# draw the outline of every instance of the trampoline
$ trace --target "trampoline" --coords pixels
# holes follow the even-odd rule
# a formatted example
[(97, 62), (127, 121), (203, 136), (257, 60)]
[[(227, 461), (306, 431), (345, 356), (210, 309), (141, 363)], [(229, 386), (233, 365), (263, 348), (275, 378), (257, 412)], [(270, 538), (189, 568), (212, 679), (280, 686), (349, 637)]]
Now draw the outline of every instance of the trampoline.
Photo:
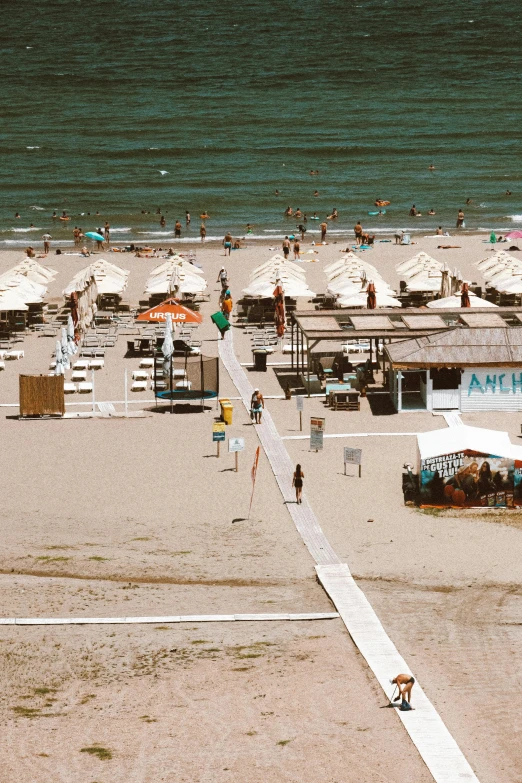
[(171, 402), (171, 410), (174, 402), (194, 401), (198, 400), (202, 401), (217, 398), (219, 391), (219, 358), (201, 355), (191, 355), (188, 351), (182, 356), (173, 356), (165, 360), (161, 353), (156, 354), (155, 369), (153, 378), (154, 384), (154, 395), (158, 399)]

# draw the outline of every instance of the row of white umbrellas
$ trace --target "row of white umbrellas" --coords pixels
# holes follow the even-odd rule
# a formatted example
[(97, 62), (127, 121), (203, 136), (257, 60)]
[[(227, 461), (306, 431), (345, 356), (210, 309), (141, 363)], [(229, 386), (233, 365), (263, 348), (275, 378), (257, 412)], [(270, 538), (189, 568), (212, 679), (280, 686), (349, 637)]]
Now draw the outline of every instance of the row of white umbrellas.
[(293, 298), (303, 297), (311, 298), (316, 295), (308, 286), (305, 273), (299, 265), (286, 259), (277, 253), (272, 258), (255, 268), (251, 274), (249, 285), (241, 292), (246, 298), (265, 298), (272, 297), (276, 286), (280, 285), (283, 289), (285, 296)]
[(106, 294), (121, 295), (126, 288), (130, 272), (102, 258), (100, 258), (88, 266), (78, 272), (63, 291), (63, 296), (68, 296), (75, 291), (83, 291), (93, 277), (96, 282), (98, 294)]
[(395, 297), (395, 292), (383, 278), (375, 267), (351, 252), (326, 267), (324, 271), (328, 280), (327, 292), (337, 297), (337, 303), (344, 307), (367, 307), (367, 288), (369, 283), (373, 283), (375, 291), (377, 307), (400, 307), (401, 303)]
[(152, 270), (145, 286), (145, 293), (150, 295), (157, 294), (172, 294), (176, 296), (186, 294), (199, 294), (204, 292), (207, 287), (207, 282), (203, 276), (203, 271), (179, 256), (173, 256)]
[(522, 261), (505, 251), (500, 250), (476, 263), (487, 283), (501, 293), (512, 294), (522, 294)]
[(27, 258), (0, 276), (0, 311), (27, 311), (30, 304), (38, 304), (42, 302), (47, 294), (48, 284), (56, 277), (57, 271), (41, 265), (33, 259)]

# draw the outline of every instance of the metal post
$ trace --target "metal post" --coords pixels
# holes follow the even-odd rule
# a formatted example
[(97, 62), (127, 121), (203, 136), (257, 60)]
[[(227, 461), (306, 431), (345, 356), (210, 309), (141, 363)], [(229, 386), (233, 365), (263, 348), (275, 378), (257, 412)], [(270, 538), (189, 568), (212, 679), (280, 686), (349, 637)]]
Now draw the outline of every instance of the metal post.
[(236, 450), (235, 455), (235, 471), (237, 474), (238, 470), (238, 453)]
[(172, 352), (170, 358), (170, 412), (172, 415), (173, 411), (173, 356), (174, 352)]
[(307, 359), (307, 373), (308, 393), (307, 395), (310, 399), (310, 355), (309, 342), (307, 337), (306, 347)]
[(360, 463), (359, 465), (359, 478), (361, 478), (361, 471), (362, 467)]
[(299, 411), (300, 428), (300, 431), (302, 431), (302, 411)]
[(220, 455), (220, 442), (218, 439), (217, 444), (217, 456), (219, 459)]
[(128, 413), (128, 373), (127, 368), (125, 368), (124, 373), (124, 401), (125, 405), (124, 409), (125, 413), (125, 417), (127, 417)]
[(92, 377), (92, 407), (93, 415), (95, 412), (95, 382), (94, 377), (95, 371), (91, 369)]

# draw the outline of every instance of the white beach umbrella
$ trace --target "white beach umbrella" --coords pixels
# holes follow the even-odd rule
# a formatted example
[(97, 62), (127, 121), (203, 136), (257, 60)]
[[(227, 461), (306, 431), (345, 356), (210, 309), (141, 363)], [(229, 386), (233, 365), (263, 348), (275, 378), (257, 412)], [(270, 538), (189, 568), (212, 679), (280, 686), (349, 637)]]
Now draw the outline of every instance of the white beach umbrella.
[(165, 321), (164, 338), (162, 346), (162, 353), (166, 360), (172, 356), (174, 349), (173, 339), (172, 332), (172, 318), (171, 313), (167, 313)]
[(64, 373), (63, 355), (62, 350), (61, 342), (57, 340), (56, 343), (56, 353), (55, 358), (56, 360), (55, 375), (63, 375)]
[(71, 356), (72, 355), (76, 354), (78, 349), (74, 339), (74, 325), (73, 320), (71, 315), (69, 313), (67, 324), (67, 330), (68, 352)]
[[(367, 296), (365, 293), (361, 293), (356, 296), (341, 297), (336, 302), (343, 307), (367, 307)], [(398, 300), (385, 294), (381, 294), (377, 292), (376, 295), (376, 307), (402, 307), (401, 302)]]
[(62, 327), (61, 332), (61, 340), (62, 360), (63, 366), (66, 370), (70, 369), (70, 358), (69, 347), (67, 331), (66, 327)]
[(522, 278), (513, 278), (510, 282), (505, 282), (501, 285), (495, 286), (497, 290), (501, 293), (512, 294), (522, 294)]
[(440, 290), (441, 282), (441, 277), (435, 278), (430, 278), (421, 276), (417, 279), (409, 282), (406, 290), (412, 292), (437, 292)]
[(28, 306), (15, 290), (7, 289), (9, 290), (0, 291), (0, 312), (17, 311), (26, 311), (30, 308)]
[(423, 251), (421, 251), (408, 260), (400, 263), (396, 266), (396, 271), (399, 273), (403, 273), (420, 264), (422, 266), (427, 264), (431, 264), (442, 268), (443, 264), (432, 257)]
[[(452, 295), (447, 297), (431, 301), (427, 303), (427, 307), (433, 309), (455, 309), (461, 307), (461, 295)], [(493, 303), (478, 297), (471, 292), (468, 292), (470, 301), (471, 308), (495, 308), (498, 306)]]

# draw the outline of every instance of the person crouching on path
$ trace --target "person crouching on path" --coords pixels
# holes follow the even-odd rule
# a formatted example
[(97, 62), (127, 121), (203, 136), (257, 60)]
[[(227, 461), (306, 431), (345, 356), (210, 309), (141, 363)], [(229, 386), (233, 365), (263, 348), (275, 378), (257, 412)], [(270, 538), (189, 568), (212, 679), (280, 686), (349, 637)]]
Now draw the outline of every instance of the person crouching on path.
[(255, 389), (251, 399), (251, 410), (255, 425), (261, 423), (262, 413), (264, 406), (264, 399), (259, 389)]
[(395, 685), (398, 687), (399, 695), (393, 700), (395, 701), (402, 700), (400, 710), (408, 710), (413, 709), (410, 704), (411, 700), (411, 694), (414, 683), (415, 685), (415, 680), (413, 676), (409, 674), (398, 674), (390, 683)]
[(293, 481), (292, 483), (295, 488), (296, 494), (296, 504), (302, 504), (302, 491), (304, 474), (299, 463), (298, 465), (297, 463), (295, 471), (293, 475)]

